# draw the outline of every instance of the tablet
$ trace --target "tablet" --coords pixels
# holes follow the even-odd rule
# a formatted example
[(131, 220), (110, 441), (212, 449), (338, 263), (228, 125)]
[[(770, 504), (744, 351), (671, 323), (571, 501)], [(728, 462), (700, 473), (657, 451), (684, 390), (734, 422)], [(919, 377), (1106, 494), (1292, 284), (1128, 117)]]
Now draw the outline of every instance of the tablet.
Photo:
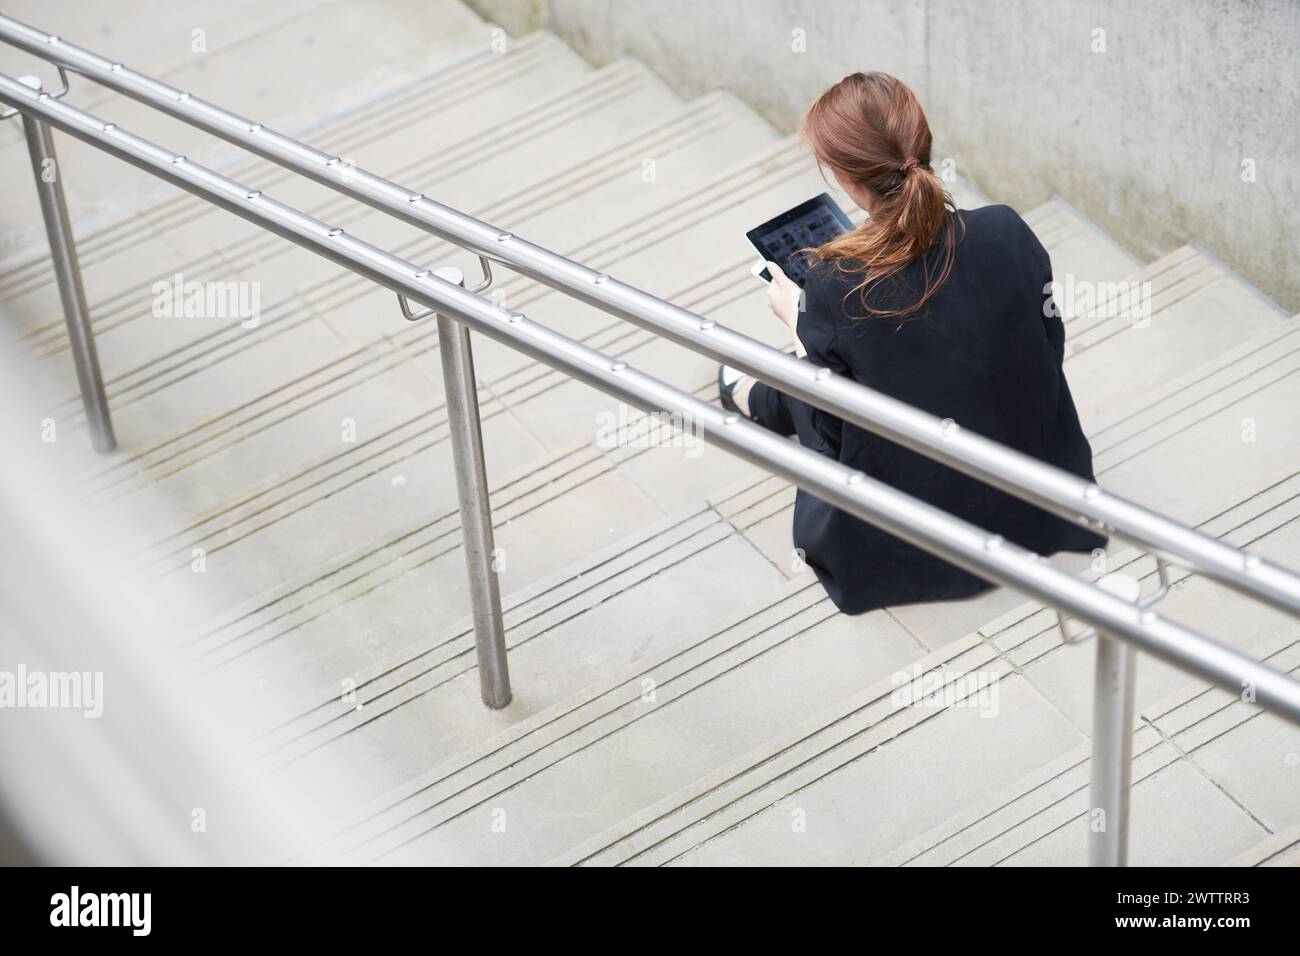
[[(776, 262), (790, 279), (803, 287), (807, 272), (807, 261), (801, 250), (816, 247), (853, 228), (850, 219), (827, 193), (823, 193), (787, 211), (746, 233), (747, 239), (764, 260)], [(755, 275), (769, 283), (772, 279), (765, 268), (756, 268)]]

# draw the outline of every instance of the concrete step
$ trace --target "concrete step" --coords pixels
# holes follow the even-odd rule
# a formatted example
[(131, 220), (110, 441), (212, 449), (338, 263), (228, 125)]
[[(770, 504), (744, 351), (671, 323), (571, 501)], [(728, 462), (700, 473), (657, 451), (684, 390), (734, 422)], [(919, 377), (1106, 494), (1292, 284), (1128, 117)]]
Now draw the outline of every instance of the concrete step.
[[(1138, 726), (1158, 731), (1159, 740), (1135, 740), (1135, 751), (1144, 752), (1158, 742), (1171, 744), (1177, 754), (1189, 755), (1199, 773), (1259, 827), (1254, 837), (1295, 822), (1293, 755), (1300, 740), (1294, 727), (1243, 705), (1235, 697), (1188, 680), (1182, 674), (1148, 660), (1139, 665), (1138, 703), (1143, 715)], [(1165, 601), (1169, 614), (1223, 637), (1243, 651), (1292, 673), (1300, 663), (1296, 622), (1278, 613), (1257, 607), (1199, 578), (1180, 577), (1181, 584)], [(1092, 662), (1079, 657), (1086, 649), (1052, 647), (1041, 634), (1042, 611), (1017, 622), (988, 629), (1008, 657), (1072, 720), (1085, 726), (1090, 719), (1087, 688)], [(1216, 517), (1208, 527), (1228, 540), (1278, 560), (1292, 560), (1298, 546), (1295, 519), (1300, 513), (1300, 480), (1293, 476), (1267, 489), (1239, 507)], [(1032, 840), (1016, 841), (1028, 832), (1029, 814), (1015, 815), (1029, 805), (1022, 802), (1006, 821), (1009, 841), (1001, 843), (1008, 859), (1030, 860), (1038, 850), (1023, 854)], [(1183, 814), (1185, 805), (1165, 794), (1163, 811), (1180, 829), (1184, 843), (1193, 818)], [(1045, 785), (1064, 771), (1047, 765), (1035, 772), (1053, 806), (1065, 797)], [(957, 853), (940, 832), (927, 839), (939, 856)], [(1227, 835), (1250, 836), (1235, 813), (1228, 813)], [(1232, 848), (1218, 845), (1214, 862), (1224, 862), (1250, 842)], [(1056, 853), (1064, 852), (1053, 836), (1041, 849)], [(1153, 565), (1144, 557), (1136, 567), (1149, 578)], [(1171, 843), (1165, 849), (1176, 854), (1194, 851)], [(1147, 769), (1166, 767), (1167, 758)]]
[[(1202, 865), (1241, 862), (1237, 854), (1257, 852), (1256, 842), (1279, 829), (1295, 827), (1294, 774), (1300, 736), (1295, 727), (1241, 702), (1234, 696), (1193, 683), (1158, 701), (1151, 689), (1174, 684), (1175, 674), (1151, 674), (1148, 668), (1139, 673), (1145, 703), (1134, 731), (1133, 863), (1145, 865)], [(1072, 865), (1084, 862), (1089, 746), (1063, 754), (902, 847), (883, 862), (918, 865), (985, 865), (990, 863)], [(1254, 641), (1252, 651), (1279, 669), (1300, 673), (1300, 648), (1295, 630), (1285, 633), (1265, 620), (1266, 638)], [(1181, 611), (1215, 610), (1223, 597), (1189, 587)], [(1033, 651), (1028, 645), (1017, 647), (1014, 656), (1032, 660)], [(1238, 608), (1238, 622), (1247, 626), (1257, 623)], [(1285, 544), (1294, 549), (1294, 535)]]
[[(207, 248), (187, 269), (173, 268), (100, 308), (94, 308), (101, 358), (111, 398), (125, 407), (163, 376), (174, 378), (182, 371), (242, 346), (245, 350), (283, 332), (285, 311), (309, 311), (321, 289), (345, 274), (336, 266), (218, 210), (193, 220), (171, 219), (181, 235), (174, 241)], [(590, 77), (564, 67), (558, 74), (578, 73), (573, 83), (540, 84), (528, 81), (537, 73), (548, 74), (552, 64), (545, 60), (533, 71), (510, 74), (503, 97), (515, 93), (513, 122), (495, 126), (463, 105), (458, 110), (430, 109), (424, 123), (391, 125), (383, 143), (389, 153), (387, 165), (405, 184), (470, 209), (478, 209), (488, 196), (501, 197), (503, 181), (518, 183), (508, 194), (546, 181), (547, 174), (564, 169), (571, 149), (592, 151), (676, 107), (676, 101), (661, 84), (633, 64), (621, 63)], [(270, 328), (245, 329), (236, 318), (191, 318), (154, 315), (155, 281), (170, 283), (178, 271), (188, 280), (257, 282)], [(295, 188), (310, 194), (296, 197), (280, 189), (267, 194), (295, 204), (372, 242), (416, 256), (435, 245), (432, 237), (315, 184)], [(66, 348), (66, 337), (56, 315), (30, 341), (39, 354), (57, 358)], [(508, 155), (499, 151), (487, 162), (480, 153), (520, 136), (529, 144), (514, 151), (537, 172), (521, 176)], [(404, 321), (397, 314), (370, 333), (369, 341), (400, 329)], [(645, 112), (645, 119), (626, 116), (616, 108), (622, 97)], [(443, 148), (431, 157), (421, 138), (438, 140)], [(220, 225), (236, 224), (233, 235), (223, 236)], [(440, 91), (435, 91), (431, 105), (444, 104)], [(329, 331), (328, 340), (337, 346), (338, 332)], [(76, 407), (71, 385), (67, 408)], [(363, 281), (346, 274), (357, 288)]]
[[(142, 3), (136, 14), (157, 27), (135, 33), (121, 28), (133, 15), (119, 3), (94, 9), (21, 0), (5, 7), (8, 14), (139, 69), (291, 135), (382, 95), (401, 91), (408, 84), (462, 59), (491, 57), (492, 29), (458, 0), (436, 0), (418, 7), (404, 0), (379, 0), (364, 7), (341, 0), (301, 0), (259, 5), (242, 0), (197, 11), (184, 5), (166, 11)], [(82, 235), (137, 218), (131, 212), (173, 192), (170, 186), (91, 147), (59, 134), (60, 169), (73, 221)], [(69, 100), (202, 163), (230, 163), (239, 151), (129, 99), (75, 78)], [(17, 267), (46, 254), (28, 157), (17, 124), (9, 124), (0, 140), (0, 166), (6, 180), (22, 186), (6, 192), (6, 241), (0, 254)], [(35, 71), (53, 83), (56, 71), (20, 51), (2, 51), (11, 74)], [(204, 30), (205, 50), (194, 50), (195, 28)], [(143, 237), (155, 233), (155, 224), (135, 223)], [(96, 299), (92, 275), (86, 290)]]
[[(1200, 368), (1170, 381), (1149, 395), (1143, 404), (1097, 428), (1090, 435), (1096, 467), (1101, 471), (1108, 471), (1123, 464), (1136, 453), (1156, 442), (1171, 439), (1212, 412), (1224, 409), (1264, 387), (1280, 383), (1293, 375), (1300, 346), (1300, 325), (1294, 321), (1284, 323), (1225, 352)], [(1253, 444), (1258, 437), (1256, 420), (1246, 415), (1239, 424), (1238, 439), (1241, 444)]]
[[(1091, 645), (1062, 646), (1052, 614), (1027, 606), (921, 661), (921, 704), (894, 697), (903, 681), (882, 682), (834, 711), (802, 726), (560, 856), (555, 862), (614, 864), (803, 864), (1082, 863), (1086, 852), (1087, 714), (1061, 705), (1063, 695), (1043, 685), (1043, 663), (1054, 658), (1076, 697), (1087, 697)], [(1297, 741), (1295, 729), (1145, 657), (1140, 661), (1132, 844), (1134, 862), (1165, 865), (1222, 863), (1296, 815), (1283, 776)], [(1200, 578), (1192, 578), (1169, 599), (1171, 615), (1207, 626), (1227, 618), (1260, 627), (1259, 634), (1228, 633), (1231, 643), (1286, 670), (1300, 669), (1300, 630), (1281, 614), (1256, 608), (1257, 616), (1222, 609), (1232, 600)], [(1258, 502), (1244, 504), (1236, 519), (1248, 519), (1228, 539), (1263, 549), (1293, 548), (1300, 479), (1291, 481), (1290, 499), (1257, 515)], [(1132, 557), (1137, 570), (1152, 574), (1149, 559)], [(1225, 754), (1235, 755), (1236, 766), (1225, 766)], [(996, 677), (997, 697), (987, 691)]]
[[(190, 386), (194, 376), (214, 367), (222, 376), (212, 384), (231, 379), (231, 369), (219, 366), (234, 359), (246, 363), (266, 353), (269, 367), (263, 375), (241, 374), (205, 404), (189, 408), (185, 423), (191, 432), (202, 426), (205, 418), (229, 410), (236, 399), (252, 400), (258, 388), (275, 391), (312, 372), (338, 374), (337, 365), (371, 347), (362, 358), (393, 352), (393, 346), (432, 338), (430, 328), (409, 326), (396, 312), (391, 294), (335, 269), (331, 277), (265, 309), (262, 327), (251, 333), (235, 328), (202, 338), (185, 350), (165, 354), (110, 386), (110, 394), (130, 425), (135, 403), (153, 398), (164, 410), (177, 405), (165, 391), (167, 385)], [(567, 154), (543, 153), (537, 165), (551, 155), (550, 174), (538, 182), (526, 182), (502, 199), (499, 184), (475, 184), (479, 194), (498, 197), (487, 208), (465, 201), (472, 212), (511, 214), (512, 221), (554, 232), (548, 221), (575, 221), (570, 206), (586, 187), (602, 209), (619, 209), (632, 223), (675, 197), (679, 185), (660, 191), (627, 181), (638, 154), (652, 148), (662, 152), (660, 165), (673, 174), (693, 159), (691, 140), (701, 149), (712, 147), (727, 132), (741, 138), (747, 130), (727, 123), (743, 123), (745, 116), (727, 97), (716, 97), (624, 137), (619, 147), (576, 162)], [(343, 356), (329, 366), (293, 352), (309, 348), (308, 331), (321, 336), (326, 329), (328, 341)], [(420, 258), (451, 255), (431, 237), (420, 236), (415, 243), (397, 248), (403, 254)], [(493, 294), (517, 303), (517, 292), (529, 287), (505, 274)], [(604, 116), (578, 113), (571, 120), (599, 127)], [(155, 422), (145, 421), (156, 428), (142, 446), (149, 452), (160, 447)], [(275, 270), (252, 264), (252, 272), (277, 282)], [(449, 193), (465, 185), (451, 176), (443, 180)], [(572, 146), (577, 134), (560, 128), (555, 132)], [(472, 171), (475, 165), (467, 155), (459, 172)], [(721, 126), (705, 136), (700, 127)], [(621, 121), (622, 115), (611, 111), (609, 118)], [(300, 338), (282, 338), (293, 332)], [(232, 397), (231, 388), (242, 389)]]
[(1024, 219), (1050, 253), (1055, 281), (1065, 283), (1071, 278), (1091, 282), (1111, 282), (1128, 278), (1140, 271), (1141, 263), (1109, 236), (1059, 196), (1024, 214)]
[[(382, 378), (377, 385), (396, 414), (409, 405), (411, 393), (426, 391), (429, 374), (437, 374), (436, 356), (428, 356), (426, 345), (436, 340), (429, 325), (411, 326), (400, 318), (390, 294), (352, 277), (335, 276), (302, 294), (273, 305), (263, 316), (263, 326), (251, 334), (237, 329), (217, 340), (196, 342), (193, 348), (141, 369), (137, 379), (114, 390), (127, 428), (138, 418), (142, 438), (133, 454), (108, 466), (100, 478), (103, 485), (146, 483), (158, 461), (170, 462), (173, 471), (185, 451), (201, 449), (210, 436), (225, 432), (271, 405), (283, 406), (292, 400), (322, 402), (330, 390), (374, 378), (376, 368), (406, 364), (408, 374), (395, 383)], [(523, 191), (530, 197), (524, 205), (515, 199), (495, 205), (512, 207), (522, 218), (563, 216), (577, 182), (584, 182), (599, 199), (603, 192), (631, 189), (606, 162), (603, 171), (593, 161), (574, 164), (538, 187)], [(725, 99), (683, 114), (664, 125), (679, 138), (663, 161), (668, 169), (691, 158), (681, 138), (700, 135), (696, 125), (727, 118), (728, 103)], [(628, 216), (635, 216), (657, 201), (649, 195), (639, 207), (629, 195), (622, 204)], [(523, 285), (506, 274), (493, 294), (510, 296)], [(179, 407), (170, 389), (198, 390), (198, 400)], [(244, 373), (232, 378), (232, 362), (259, 363), (258, 374)], [(624, 159), (647, 145), (639, 135), (621, 149)], [(420, 258), (428, 254), (423, 247), (403, 250)], [(702, 137), (711, 145), (719, 134)]]
[(1229, 865), (1236, 866), (1300, 866), (1300, 827), (1292, 827), (1262, 841), (1256, 846), (1234, 859)]
[[(1205, 254), (1189, 244), (1143, 269), (1130, 279), (1149, 290), (1150, 318), (1124, 314), (1113, 314), (1116, 298), (1099, 308), (1074, 316), (1067, 323), (1067, 370), (1085, 428), (1140, 407), (1151, 392), (1250, 339), (1287, 323), (1287, 314), (1255, 289)], [(1106, 381), (1104, 390), (1083, 384)]]
[[(199, 638), (192, 648), (204, 666), (223, 668), (216, 676), (272, 671), (277, 656), (300, 658), (304, 673), (320, 673), (310, 700), (282, 699), (279, 717), (288, 723), (322, 705), (329, 706), (346, 678), (362, 684), (391, 673), (456, 661), (460, 671), (473, 668), (472, 646), (463, 616), (447, 613), (457, 595), (453, 581), (462, 568), (454, 505), (427, 526), (360, 553), (347, 555), (277, 589), (263, 605), (253, 602), (234, 610)], [(556, 569), (558, 555), (543, 552), (532, 556), (530, 583), (507, 592), (506, 608), (526, 607), (532, 616), (575, 593), (607, 600), (603, 582), (617, 574), (637, 583), (665, 570), (666, 555), (681, 561), (732, 533), (707, 507), (651, 522), (609, 544), (597, 541), (608, 530), (602, 525), (580, 536), (591, 552)], [(498, 526), (498, 540), (509, 540), (520, 526), (554, 520), (555, 502), (575, 487), (598, 495), (612, 484), (613, 463), (601, 456), (576, 454), (519, 474), (498, 490), (507, 515)], [(780, 583), (779, 574), (757, 553), (744, 574), (721, 586), (732, 600), (746, 601), (749, 588)], [(674, 604), (664, 609), (677, 625), (700, 610)], [(353, 640), (331, 640), (339, 627), (346, 627)], [(528, 641), (528, 630), (520, 622), (519, 641)], [(507, 574), (514, 562), (507, 544)]]
[[(434, 123), (441, 142), (454, 142), (453, 136), (485, 135), (503, 117), (576, 81), (590, 68), (550, 34), (538, 33), (515, 42), (504, 55), (485, 51), (424, 76), (391, 95), (313, 124), (303, 136), (320, 148), (348, 156), (354, 163), (362, 153), (380, 172), (394, 172), (405, 150), (393, 155), (393, 137), (408, 130), (430, 136), (424, 125)], [(113, 306), (117, 294), (131, 291), (171, 272), (198, 270), (227, 244), (265, 236), (253, 226), (189, 194), (177, 191), (95, 231), (77, 231), (78, 252), (95, 316)], [(231, 178), (256, 184), (265, 192), (303, 190), (294, 174), (267, 160), (244, 155), (222, 169)], [(32, 292), (53, 286), (47, 253), (0, 272), (0, 290), (6, 298), (28, 304)], [(41, 333), (58, 327), (57, 299), (49, 298), (51, 314), (39, 315), (34, 309), (20, 308), (26, 330)], [(141, 256), (150, 256), (156, 267), (146, 271)]]
[[(1082, 734), (1089, 726), (1090, 660), (1085, 649), (1061, 648), (1054, 630), (1054, 616), (1044, 610), (1029, 614), (1022, 607), (981, 630), (1040, 693), (1041, 729), (1045, 742), (1058, 732), (1048, 714), (1064, 714)], [(1244, 472), (1257, 471), (1253, 486), (1237, 486), (1239, 492), (1255, 494), (1238, 508), (1212, 515), (1206, 529), (1281, 561), (1293, 563), (1299, 545), (1294, 528), (1300, 482), (1294, 477), (1276, 478), (1297, 461), (1292, 428), (1291, 449), (1275, 447), (1275, 469), (1259, 468), (1260, 462), (1239, 462), (1233, 477), (1241, 480)], [(1268, 658), (1285, 668), (1295, 667), (1286, 656), (1299, 635), (1293, 619), (1251, 605), (1196, 577), (1166, 600), (1169, 612), (1177, 619), (1188, 620), (1256, 657)], [(1230, 792), (1249, 785), (1250, 794), (1232, 793), (1234, 801), (1245, 797), (1254, 814), (1263, 818), (1261, 808), (1282, 798), (1291, 807), (1295, 802), (1286, 798), (1287, 755), (1297, 752), (1294, 727), (1261, 715), (1254, 727), (1269, 729), (1263, 740), (1250, 744), (1249, 731), (1239, 731), (1231, 743), (1215, 744), (1219, 762), (1212, 777)], [(1227, 425), (1235, 432), (1239, 408), (1213, 416), (1214, 403), (1210, 400), (1201, 410), (1210, 415), (1194, 425), (1190, 414), (1183, 424), (1186, 430), (1200, 432), (1199, 437), (1186, 438), (1192, 448), (1201, 447), (1200, 460), (1222, 460), (1226, 455), (1204, 450), (1205, 437)], [(1187, 684), (1184, 675), (1146, 659), (1141, 666), (1140, 703)], [(1295, 406), (1294, 399), (1270, 393), (1259, 377), (1242, 402), (1273, 408), (1284, 415)], [(1203, 845), (1220, 860), (1230, 857), (1230, 847)], [(1255, 761), (1250, 767), (1227, 765), (1224, 754)], [(1156, 432), (1153, 454), (1169, 454), (1160, 443), (1174, 441)], [(1083, 845), (1082, 838), (1058, 846), (1077, 856)], [(1252, 836), (1252, 829), (1237, 818), (1236, 839)], [(1134, 474), (1151, 473), (1151, 462), (1134, 464)], [(1172, 838), (1160, 852), (1176, 850), (1181, 841)], [(1288, 818), (1274, 809), (1269, 826)], [(1149, 558), (1143, 572), (1152, 587)], [(1158, 422), (1168, 417), (1153, 412), (1152, 419)], [(1177, 392), (1166, 408), (1176, 408)], [(1045, 766), (1040, 773), (1050, 777), (1052, 768)], [(1159, 798), (1168, 807), (1168, 793)]]
[[(255, 548), (266, 563), (258, 570), (237, 560), (224, 566), (248, 572), (246, 594), (264, 591), (270, 582), (264, 576), (273, 561), (280, 581), (406, 521), (418, 520), (429, 502), (454, 501), (436, 378), (406, 392), (348, 389), (349, 385), (374, 382), (376, 365), (383, 369), (425, 357), (426, 368), (434, 368), (432, 328), (425, 325), (405, 329), (400, 351), (383, 342), (364, 353), (369, 360), (339, 371), (331, 368), (275, 396), (248, 409), (235, 408), (235, 424), (248, 423), (231, 434), (230, 420), (219, 422), (204, 435), (186, 437), (196, 448), (189, 461), (163, 454), (162, 493), (170, 491), (197, 518), (191, 525), (168, 534), (150, 523), (155, 541), (141, 541), (140, 566), (185, 567), (192, 547), (211, 547), (208, 553), (241, 545)], [(537, 440), (488, 393), (483, 400), (491, 470), (506, 474), (552, 447)], [(245, 540), (241, 535), (262, 532), (283, 518), (330, 523), (334, 520), (307, 514), (311, 507), (342, 508), (346, 514), (336, 536), (313, 555), (302, 553), (302, 536), (285, 528), (281, 552)], [(533, 384), (534, 373), (521, 370), (500, 388), (508, 400), (522, 387), (543, 395), (550, 379)], [(135, 486), (119, 503), (148, 512), (160, 485)], [(489, 389), (497, 391), (490, 349), (480, 349), (475, 358)], [(361, 422), (356, 445), (340, 442), (339, 422), (347, 416)], [(600, 346), (627, 333), (627, 328), (615, 322), (590, 341)], [(739, 130), (723, 128), (716, 137), (696, 137), (697, 148), (714, 147), (722, 135), (739, 136)], [(390, 486), (395, 474), (421, 489), (419, 496)], [(648, 218), (667, 221), (674, 214), (671, 203)], [(596, 422), (588, 418), (582, 436), (589, 441)], [(284, 401), (305, 392), (307, 396), (291, 404)], [(215, 445), (193, 439), (210, 437), (218, 441)], [(413, 403), (411, 393), (429, 397)], [(385, 501), (366, 504), (374, 494)], [(355, 498), (339, 494), (350, 488)]]

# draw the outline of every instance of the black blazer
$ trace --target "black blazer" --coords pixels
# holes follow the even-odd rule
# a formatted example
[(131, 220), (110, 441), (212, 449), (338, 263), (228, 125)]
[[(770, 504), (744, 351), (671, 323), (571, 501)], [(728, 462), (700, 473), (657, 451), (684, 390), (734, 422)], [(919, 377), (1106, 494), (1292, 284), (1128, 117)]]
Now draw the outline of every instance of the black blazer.
[[(999, 205), (954, 213), (966, 222), (949, 279), (921, 311), (903, 318), (866, 317), (855, 286), (862, 276), (845, 274), (831, 262), (817, 263), (810, 271), (797, 330), (808, 360), (930, 413), (1088, 479), (1093, 479), (1092, 458), (1063, 371), (1064, 326), (1050, 298), (1051, 268), (1048, 255), (1031, 230), (1010, 207)], [(802, 404), (793, 418), (800, 443), (1035, 552), (1086, 551), (1105, 546), (1104, 538), (813, 407)], [(800, 490), (794, 509), (794, 541), (840, 611), (854, 615), (889, 605), (967, 596), (992, 586)], [(874, 308), (896, 308), (919, 299), (925, 262), (920, 258), (871, 290), (868, 300)], [(936, 269), (934, 250), (930, 251), (929, 268)]]

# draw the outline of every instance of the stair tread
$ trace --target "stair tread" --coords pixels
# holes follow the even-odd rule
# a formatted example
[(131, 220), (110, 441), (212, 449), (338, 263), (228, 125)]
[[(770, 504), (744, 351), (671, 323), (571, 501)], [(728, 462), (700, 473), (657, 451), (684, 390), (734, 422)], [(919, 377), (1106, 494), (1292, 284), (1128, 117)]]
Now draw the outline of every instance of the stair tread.
[(1024, 218), (1045, 246), (1050, 249), (1054, 280), (1061, 282), (1072, 276), (1094, 282), (1104, 282), (1126, 279), (1141, 270), (1140, 262), (1082, 214), (1058, 196), (1027, 213)]
[(1233, 866), (1300, 866), (1300, 825), (1267, 837), (1254, 847), (1233, 859), (1228, 865)]
[[(248, 30), (237, 16), (231, 23), (227, 12), (203, 17), (209, 50), (200, 54), (190, 50), (193, 14), (180, 26), (170, 26), (180, 43), (153, 45), (126, 62), (154, 73), (164, 48), (191, 53), (185, 62), (165, 70), (162, 80), (203, 98), (219, 99), (223, 107), (292, 133), (382, 92), (396, 90), (414, 79), (490, 51), (490, 34), (482, 20), (458, 0), (435, 0), (415, 18), (400, 0), (378, 0), (376, 9), (366, 10), (339, 0), (331, 0), (312, 9), (287, 10), (279, 18), (259, 10), (265, 28)], [(170, 193), (173, 188), (86, 144), (65, 137), (57, 147), (72, 219), (90, 233), (122, 218), (122, 208), (146, 204)], [(108, 112), (123, 127), (199, 161), (223, 163), (239, 150), (127, 98), (86, 84), (91, 88), (79, 100), (93, 112)], [(7, 259), (20, 262), (44, 243), (34, 190), (14, 190), (5, 213), (10, 226)], [(103, 17), (80, 17), (59, 32), (69, 40), (93, 47), (101, 46), (99, 29), (113, 32), (114, 43), (122, 42), (111, 24), (111, 8), (105, 7)], [(46, 3), (31, 11), (9, 11), (25, 21), (50, 31), (60, 17)], [(10, 142), (4, 162), (13, 164), (14, 181), (26, 182), (25, 151)], [(323, 64), (334, 82), (319, 82)]]

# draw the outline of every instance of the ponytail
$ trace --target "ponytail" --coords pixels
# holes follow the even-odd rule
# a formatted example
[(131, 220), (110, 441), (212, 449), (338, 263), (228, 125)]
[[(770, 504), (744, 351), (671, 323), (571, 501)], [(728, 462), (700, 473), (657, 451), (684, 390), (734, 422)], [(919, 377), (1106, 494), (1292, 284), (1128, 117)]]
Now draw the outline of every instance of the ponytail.
[[(811, 106), (803, 121), (803, 134), (818, 161), (876, 195), (871, 217), (862, 225), (812, 251), (815, 259), (834, 262), (839, 270), (863, 275), (856, 289), (866, 312), (874, 316), (903, 317), (920, 310), (949, 278), (958, 237), (952, 201), (930, 167), (931, 134), (925, 115), (911, 90), (898, 79), (883, 73), (852, 74), (824, 92)], [(924, 286), (916, 302), (894, 309), (877, 309), (867, 301), (870, 290), (918, 257), (924, 262)], [(941, 246), (936, 264), (928, 254), (938, 239)]]

